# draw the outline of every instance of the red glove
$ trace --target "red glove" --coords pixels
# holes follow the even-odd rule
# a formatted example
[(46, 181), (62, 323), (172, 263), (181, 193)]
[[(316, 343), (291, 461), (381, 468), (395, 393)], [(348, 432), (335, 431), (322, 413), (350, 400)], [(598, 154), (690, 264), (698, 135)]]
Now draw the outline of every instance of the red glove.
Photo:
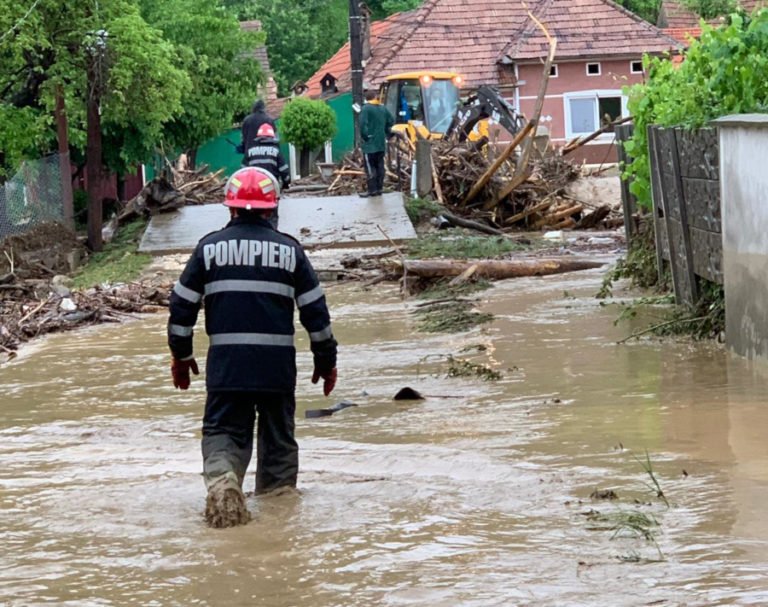
[(332, 392), (336, 384), (337, 378), (337, 370), (335, 367), (326, 373), (322, 373), (315, 368), (312, 378), (312, 383), (316, 384), (321, 376), (324, 380), (323, 391), (324, 395), (327, 396)]
[(190, 385), (190, 369), (195, 375), (199, 375), (199, 371), (198, 366), (194, 358), (183, 360), (172, 358), (171, 370), (174, 387), (183, 390), (187, 390)]

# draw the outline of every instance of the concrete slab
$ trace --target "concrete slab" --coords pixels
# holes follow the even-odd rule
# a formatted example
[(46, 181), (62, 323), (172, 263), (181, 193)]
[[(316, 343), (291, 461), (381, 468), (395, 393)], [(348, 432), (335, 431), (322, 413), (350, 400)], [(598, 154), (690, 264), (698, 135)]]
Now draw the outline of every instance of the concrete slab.
[[(404, 207), (404, 200), (401, 193), (392, 193), (374, 198), (361, 198), (357, 196), (323, 197), (285, 197), (280, 202), (279, 229), (297, 238), (305, 247), (331, 247), (382, 246), (390, 243), (376, 226), (381, 227), (396, 243), (418, 237)], [(220, 204), (185, 206), (177, 212), (158, 215), (152, 218), (139, 246), (139, 251), (159, 255), (191, 252), (200, 238), (212, 231), (222, 228), (229, 219), (228, 209)]]
[(319, 197), (288, 197), (281, 200), (279, 229), (295, 237), (305, 246), (345, 247), (386, 245), (389, 241), (376, 226), (380, 226), (395, 242), (416, 239), (417, 235), (404, 207), (404, 199), (402, 193), (389, 193), (382, 196), (371, 198), (361, 198), (357, 196)]
[(190, 253), (202, 237), (211, 232), (223, 228), (229, 220), (229, 210), (221, 204), (207, 204), (201, 205), (185, 206), (175, 212), (158, 214), (152, 217), (139, 246), (139, 252), (161, 255), (176, 253)]

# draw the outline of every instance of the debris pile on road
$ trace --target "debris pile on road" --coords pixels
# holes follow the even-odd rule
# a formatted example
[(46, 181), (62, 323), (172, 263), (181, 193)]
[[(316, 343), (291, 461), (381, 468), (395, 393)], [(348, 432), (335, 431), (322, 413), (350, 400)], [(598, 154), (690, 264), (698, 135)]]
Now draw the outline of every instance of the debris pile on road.
[(224, 175), (225, 169), (211, 172), (206, 164), (197, 169), (180, 169), (171, 168), (171, 186), (183, 196), (184, 204), (191, 205), (200, 204), (219, 203), (223, 201), (226, 182)]
[[(581, 168), (556, 151), (531, 154), (524, 170), (516, 169), (523, 161), (520, 156), (508, 152), (496, 153), (488, 146), (472, 142), (434, 140), (431, 144), (433, 187), (434, 197), (455, 217), (473, 220), (496, 230), (515, 229), (537, 230), (542, 229), (584, 229), (614, 227), (623, 219), (619, 210), (609, 206), (575, 199), (566, 194), (566, 186), (582, 176)], [(290, 191), (315, 195), (349, 195), (365, 191), (365, 173), (361, 154), (347, 154), (328, 179), (316, 174), (297, 181)], [(402, 140), (391, 143), (388, 155), (385, 188), (410, 192), (413, 155)]]
[(42, 279), (31, 279), (23, 280), (12, 278), (0, 286), (0, 350), (12, 358), (22, 343), (43, 334), (70, 330), (92, 324), (108, 322), (119, 322), (136, 313), (155, 312), (167, 306), (170, 287), (140, 283), (133, 283), (108, 287), (95, 287), (82, 292), (69, 290), (67, 277), (57, 275), (50, 280)]
[(197, 205), (223, 202), (225, 182), (223, 178), (224, 168), (210, 173), (206, 164), (195, 170), (179, 170), (169, 164), (166, 173), (157, 176), (147, 183), (137, 195), (126, 203), (120, 211), (110, 222), (109, 228), (114, 231), (118, 226), (142, 216), (148, 217), (160, 213), (174, 211), (186, 205)]
[(12, 358), (21, 344), (37, 336), (48, 333), (69, 330), (85, 325), (103, 322), (116, 322), (132, 313), (151, 312), (167, 305), (171, 284), (132, 283), (107, 287), (96, 287), (83, 291), (71, 291), (71, 279), (66, 276), (76, 264), (76, 258), (83, 254), (83, 249), (74, 232), (57, 222), (39, 225), (22, 234), (11, 235), (0, 241), (0, 351)]

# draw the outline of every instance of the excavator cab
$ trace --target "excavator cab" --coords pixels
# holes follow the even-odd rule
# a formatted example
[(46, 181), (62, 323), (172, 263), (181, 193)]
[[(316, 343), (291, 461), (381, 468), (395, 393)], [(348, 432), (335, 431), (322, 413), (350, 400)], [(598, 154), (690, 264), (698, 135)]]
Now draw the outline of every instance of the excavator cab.
[(526, 123), (523, 118), (495, 87), (485, 85), (478, 87), (464, 103), (460, 98), (461, 76), (455, 73), (424, 71), (398, 74), (387, 77), (382, 84), (379, 95), (380, 102), (388, 108), (395, 120), (394, 131), (402, 133), (413, 146), (418, 138), (430, 139), (457, 138), (460, 142), (468, 139), (472, 141), (489, 140), (491, 124), (498, 124), (514, 136)]
[(380, 88), (380, 100), (389, 110), (395, 120), (394, 131), (403, 133), (412, 143), (418, 138), (440, 138), (445, 134), (452, 123), (458, 109), (461, 105), (459, 90), (462, 81), (459, 75), (449, 72), (411, 72), (387, 77)]

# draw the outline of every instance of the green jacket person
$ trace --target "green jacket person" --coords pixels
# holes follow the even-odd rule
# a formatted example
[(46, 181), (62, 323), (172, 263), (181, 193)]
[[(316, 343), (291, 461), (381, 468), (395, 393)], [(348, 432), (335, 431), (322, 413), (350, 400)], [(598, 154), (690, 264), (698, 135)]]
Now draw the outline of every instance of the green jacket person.
[(377, 100), (377, 94), (375, 90), (368, 90), (366, 94), (366, 101), (359, 118), (360, 122), (361, 148), (365, 158), (365, 162), (367, 178), (367, 192), (360, 196), (379, 196), (382, 192), (385, 173), (384, 161), (386, 148), (386, 140), (391, 137), (394, 120), (388, 109)]

